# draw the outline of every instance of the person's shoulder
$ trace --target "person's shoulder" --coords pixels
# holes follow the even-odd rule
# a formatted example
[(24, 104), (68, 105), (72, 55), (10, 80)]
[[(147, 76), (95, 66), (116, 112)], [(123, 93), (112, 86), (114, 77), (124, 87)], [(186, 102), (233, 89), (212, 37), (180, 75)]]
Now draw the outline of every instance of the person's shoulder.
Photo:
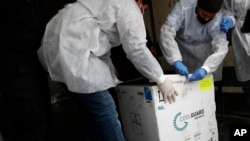
[(111, 2), (112, 3), (118, 5), (123, 5), (121, 6), (130, 5), (132, 4), (133, 6), (135, 4), (135, 0), (110, 0)]
[(214, 19), (210, 21), (208, 25), (209, 30), (211, 31), (216, 30), (220, 30), (220, 23), (222, 19), (223, 15), (221, 12), (217, 12), (214, 18), (212, 18)]
[(197, 0), (179, 0), (179, 3), (183, 6), (181, 7), (188, 8), (192, 8), (196, 6), (197, 4)]
[(215, 21), (219, 21), (224, 17), (224, 13), (222, 8), (221, 10), (216, 13), (215, 18), (214, 16)]
[(180, 0), (178, 1), (184, 5), (189, 6), (195, 6), (197, 4), (197, 0)]

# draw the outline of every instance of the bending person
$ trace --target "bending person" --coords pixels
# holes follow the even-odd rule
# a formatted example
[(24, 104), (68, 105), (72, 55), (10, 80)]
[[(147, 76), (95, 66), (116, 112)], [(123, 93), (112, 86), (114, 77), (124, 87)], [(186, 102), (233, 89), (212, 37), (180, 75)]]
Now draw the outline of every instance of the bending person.
[(143, 75), (150, 80), (156, 82), (163, 93), (166, 101), (172, 102), (177, 94), (170, 80), (168, 80), (164, 74), (162, 69), (157, 61), (146, 46), (146, 32), (142, 14), (134, 0), (93, 0), (89, 1), (83, 0), (79, 0), (74, 3), (69, 4), (61, 10), (51, 19), (47, 25), (41, 47), (38, 52), (42, 63), (49, 73), (52, 80), (64, 83), (75, 98), (79, 108), (84, 116), (84, 120), (89, 125), (84, 132), (86, 135), (86, 140), (97, 140), (96, 137), (106, 141), (125, 141), (113, 99), (109, 93), (108, 89), (116, 86), (116, 78), (113, 65), (110, 56), (110, 51), (112, 47), (117, 46), (121, 44), (128, 58)]
[[(214, 76), (214, 81), (219, 81), (222, 77), (222, 69), (223, 61), (228, 51), (228, 42), (225, 34), (220, 29), (220, 22), (222, 18), (222, 12), (220, 11), (223, 1), (224, 0), (180, 0), (175, 6), (168, 16), (164, 24), (161, 28), (160, 42), (160, 46), (164, 56), (169, 63), (175, 68), (178, 73), (185, 76), (190, 81), (195, 81), (203, 79), (208, 73), (212, 73)], [(188, 76), (189, 72), (192, 73), (191, 77)]]

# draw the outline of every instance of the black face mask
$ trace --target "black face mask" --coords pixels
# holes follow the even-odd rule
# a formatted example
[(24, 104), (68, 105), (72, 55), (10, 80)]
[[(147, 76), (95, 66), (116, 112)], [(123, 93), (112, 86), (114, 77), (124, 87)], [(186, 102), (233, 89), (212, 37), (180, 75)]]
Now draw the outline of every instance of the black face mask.
[(207, 21), (202, 18), (199, 14), (197, 14), (197, 18), (199, 22), (203, 24), (206, 24), (211, 21), (209, 20)]
[(197, 16), (198, 21), (203, 24), (206, 24), (210, 21), (212, 20), (205, 21), (198, 13), (198, 8), (197, 6), (195, 11)]

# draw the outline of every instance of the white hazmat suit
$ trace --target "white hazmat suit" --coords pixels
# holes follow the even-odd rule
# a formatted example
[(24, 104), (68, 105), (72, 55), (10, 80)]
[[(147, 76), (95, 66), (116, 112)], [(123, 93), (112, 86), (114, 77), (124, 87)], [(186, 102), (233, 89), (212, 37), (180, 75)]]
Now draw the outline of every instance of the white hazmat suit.
[(250, 9), (250, 0), (224, 0), (224, 6), (228, 11), (227, 16), (231, 16), (235, 17), (235, 25), (232, 31), (231, 37), (232, 41), (232, 46), (233, 50), (235, 67), (237, 79), (240, 81), (246, 81), (250, 80), (250, 33), (241, 33), (241, 29), (243, 25), (247, 10)]
[[(166, 80), (161, 67), (157, 61), (152, 55), (146, 46), (146, 34), (145, 27), (142, 15), (134, 0), (79, 0), (76, 2), (68, 5), (52, 18), (47, 25), (41, 47), (38, 51), (39, 58), (53, 80), (65, 83), (70, 91), (81, 93), (90, 93), (105, 90), (116, 85), (115, 81), (116, 77), (114, 72), (114, 68), (110, 58), (110, 48), (122, 43), (124, 51), (126, 52), (127, 56), (141, 73), (150, 80), (160, 84)], [(161, 88), (168, 90), (165, 86), (171, 87), (170, 81)]]
[(205, 69), (209, 73), (213, 73), (215, 82), (221, 80), (222, 76), (221, 72), (222, 72), (223, 59), (224, 59), (228, 51), (228, 42), (226, 38), (226, 34), (220, 30), (220, 22), (222, 17), (222, 13), (218, 12), (212, 20), (206, 24), (202, 24), (197, 20), (197, 16), (196, 11), (197, 0), (180, 0), (175, 6), (168, 16), (166, 20), (161, 29), (160, 42), (160, 46), (164, 56), (168, 62), (172, 65), (175, 61), (179, 60), (183, 62), (187, 67), (189, 72), (191, 73), (195, 70), (201, 67)]

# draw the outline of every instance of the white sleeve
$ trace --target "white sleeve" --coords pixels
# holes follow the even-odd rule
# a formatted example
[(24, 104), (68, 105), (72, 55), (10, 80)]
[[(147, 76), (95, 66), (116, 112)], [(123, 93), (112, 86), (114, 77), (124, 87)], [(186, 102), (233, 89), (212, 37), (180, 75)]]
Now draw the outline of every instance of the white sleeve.
[(220, 25), (221, 17), (223, 16), (219, 16), (215, 18), (216, 22), (210, 27), (209, 28), (209, 33), (212, 38), (212, 43), (211, 41), (213, 53), (206, 59), (203, 65), (203, 68), (207, 68), (206, 69), (208, 73), (216, 71), (219, 66), (223, 61), (228, 51), (228, 43), (226, 35), (227, 34), (220, 30)]
[(119, 17), (117, 21), (117, 27), (120, 35), (120, 39), (124, 50), (126, 54), (128, 59), (133, 63), (137, 70), (150, 80), (156, 82), (160, 81), (161, 78), (163, 74), (163, 71), (160, 65), (146, 46), (146, 32), (142, 14), (141, 13), (139, 9), (135, 3), (131, 5), (132, 4), (128, 2), (119, 13)]
[(175, 40), (176, 33), (182, 25), (183, 19), (184, 19), (182, 6), (180, 2), (175, 5), (175, 6), (168, 16), (165, 22), (161, 28), (160, 39), (160, 47), (163, 54), (167, 61), (171, 64), (173, 64), (175, 61), (180, 60), (182, 61), (182, 57), (176, 41)]

